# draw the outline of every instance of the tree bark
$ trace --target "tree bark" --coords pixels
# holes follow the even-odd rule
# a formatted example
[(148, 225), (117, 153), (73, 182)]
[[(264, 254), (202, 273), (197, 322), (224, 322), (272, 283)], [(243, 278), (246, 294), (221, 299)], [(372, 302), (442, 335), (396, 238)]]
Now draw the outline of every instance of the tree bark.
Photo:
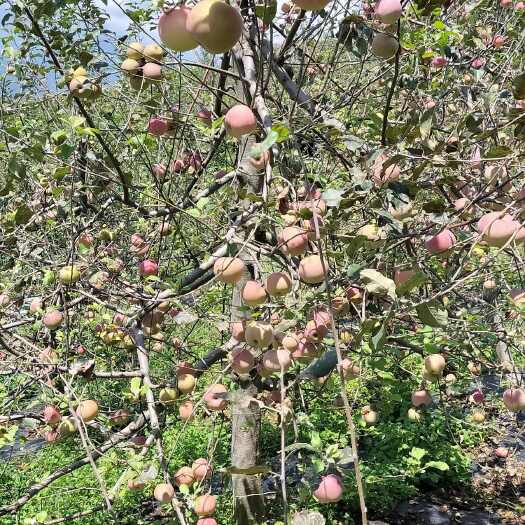
[[(239, 388), (232, 400), (231, 406), (232, 412), (232, 429), (231, 456), (232, 466), (236, 469), (249, 469), (257, 465), (259, 461), (259, 443), (261, 419), (261, 412), (258, 404), (249, 400), (257, 394), (257, 389), (252, 380), (239, 381)], [(237, 525), (245, 525), (262, 522), (264, 517), (264, 501), (260, 477), (256, 475), (232, 474), (232, 484), (234, 500), (234, 517)], [(238, 166), (243, 168), (239, 171), (241, 180), (249, 192), (260, 194), (264, 177), (249, 163), (249, 152), (256, 141), (254, 136), (250, 135), (239, 140)], [(231, 322), (244, 319), (246, 315), (239, 308), (242, 304), (242, 290), (246, 282), (252, 278), (253, 268), (253, 262), (249, 253), (245, 249), (238, 254), (245, 263), (247, 269), (244, 276), (236, 285), (232, 293)], [(245, 90), (242, 82), (237, 81), (235, 86), (237, 97), (250, 106), (250, 95)], [(241, 60), (236, 60), (236, 67), (240, 76), (244, 78), (244, 72)], [(243, 208), (249, 207), (250, 201), (240, 203)]]

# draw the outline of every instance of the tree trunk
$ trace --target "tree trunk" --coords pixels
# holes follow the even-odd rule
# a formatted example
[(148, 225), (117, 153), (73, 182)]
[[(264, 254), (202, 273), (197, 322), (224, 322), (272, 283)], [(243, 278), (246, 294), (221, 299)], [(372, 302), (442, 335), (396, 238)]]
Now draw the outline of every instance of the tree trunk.
[[(232, 402), (232, 427), (231, 458), (232, 466), (236, 469), (249, 469), (259, 464), (259, 442), (261, 419), (261, 412), (258, 404), (249, 400), (257, 395), (257, 388), (250, 379), (239, 381), (239, 388)], [(264, 501), (260, 477), (255, 475), (232, 474), (232, 482), (234, 501), (234, 516), (237, 524), (242, 525), (262, 522), (264, 518)], [(249, 152), (256, 141), (253, 136), (242, 137), (239, 142), (238, 165), (243, 166), (242, 173), (242, 181), (249, 192), (260, 194), (263, 177), (257, 172), (249, 162)], [(239, 308), (242, 304), (242, 290), (247, 280), (253, 278), (253, 263), (252, 256), (244, 249), (238, 255), (245, 262), (247, 270), (240, 282), (236, 284), (232, 297), (231, 320), (235, 321), (247, 318)], [(236, 82), (236, 96), (249, 106), (250, 102), (241, 82)], [(237, 61), (236, 66), (241, 77), (244, 73), (241, 62)], [(249, 207), (250, 201), (241, 202), (241, 206)]]

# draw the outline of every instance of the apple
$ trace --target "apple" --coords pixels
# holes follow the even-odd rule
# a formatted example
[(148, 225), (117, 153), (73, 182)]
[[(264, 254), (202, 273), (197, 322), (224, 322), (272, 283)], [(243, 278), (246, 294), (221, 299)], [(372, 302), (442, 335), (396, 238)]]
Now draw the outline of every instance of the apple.
[(211, 466), (208, 461), (204, 458), (198, 458), (193, 462), (192, 467), (193, 475), (196, 481), (200, 481), (211, 478), (212, 472)]
[(73, 284), (79, 280), (80, 280), (80, 272), (78, 268), (74, 265), (70, 265), (64, 267), (59, 270), (58, 275), (58, 279), (61, 283), (66, 285)]
[(238, 374), (247, 374), (255, 365), (255, 360), (251, 352), (246, 348), (242, 349), (238, 349), (232, 353), (232, 369)]
[(156, 137), (160, 137), (164, 135), (168, 132), (169, 127), (166, 119), (157, 117), (151, 117), (148, 123), (148, 132)]
[(506, 390), (503, 394), (503, 402), (508, 410), (514, 412), (518, 412), (525, 409), (525, 390), (521, 388), (511, 388)]
[(306, 251), (308, 244), (308, 236), (306, 231), (302, 228), (294, 226), (287, 226), (278, 234), (278, 241), (282, 252), (286, 255), (296, 256), (303, 255)]
[(177, 7), (165, 12), (160, 16), (158, 23), (158, 32), (161, 40), (165, 46), (177, 52), (183, 52), (195, 49), (198, 45), (197, 41), (187, 28), (188, 19), (192, 8), (185, 6)]
[(147, 259), (139, 263), (139, 274), (142, 276), (146, 276), (157, 275), (158, 271), (158, 263), (153, 260)]
[(417, 390), (412, 394), (411, 399), (412, 403), (414, 407), (427, 406), (432, 403), (432, 398), (427, 390)]
[(154, 498), (158, 501), (162, 503), (169, 503), (173, 498), (175, 494), (174, 489), (172, 485), (167, 483), (162, 483), (155, 486), (154, 492)]
[(221, 384), (214, 384), (208, 387), (203, 396), (203, 399), (206, 404), (207, 408), (211, 411), (221, 411), (225, 409), (227, 405), (227, 400), (217, 396), (227, 393), (227, 388)]
[(311, 255), (302, 259), (299, 265), (299, 275), (302, 281), (309, 284), (318, 284), (324, 282), (328, 270), (328, 266), (325, 259), (324, 264), (319, 255)]
[(192, 401), (188, 400), (185, 400), (187, 401), (182, 402), (179, 407), (179, 416), (181, 420), (186, 421), (191, 421), (193, 418), (194, 406)]
[(44, 420), (48, 425), (52, 426), (56, 426), (60, 421), (62, 417), (59, 411), (55, 405), (49, 405), (44, 408), (43, 412), (43, 416)]
[(431, 354), (425, 358), (424, 363), (425, 368), (428, 373), (437, 376), (441, 376), (446, 365), (446, 362), (444, 358), (441, 354)]
[(162, 404), (167, 405), (171, 405), (175, 403), (178, 396), (178, 394), (177, 389), (168, 387), (161, 389), (159, 393), (159, 400)]
[(313, 495), (321, 504), (334, 503), (340, 500), (343, 494), (343, 485), (340, 477), (333, 474), (331, 474), (322, 477), (317, 489), (314, 490)]
[[(240, 138), (241, 136), (249, 134), (255, 131), (257, 127), (257, 121), (254, 113), (248, 106), (241, 104), (237, 104), (228, 110), (224, 118), (224, 125), (228, 134), (236, 138)], [(200, 0), (203, 1), (214, 1), (212, 0)], [(215, 0), (216, 2), (220, 2), (220, 0)]]
[(143, 58), (144, 46), (138, 42), (134, 42), (126, 46), (126, 55), (128, 59), (132, 59), (138, 61), (142, 59)]
[(194, 510), (197, 515), (201, 517), (207, 517), (213, 515), (216, 509), (216, 497), (209, 494), (208, 494), (197, 497), (194, 504)]
[(63, 320), (63, 316), (61, 312), (55, 309), (51, 309), (44, 314), (42, 321), (44, 325), (49, 329), (52, 330), (56, 329), (62, 324)]
[(238, 10), (232, 6), (221, 0), (200, 0), (191, 10), (186, 21), (186, 30), (204, 49), (213, 54), (224, 53), (232, 49), (242, 35), (243, 20)]
[(443, 254), (447, 252), (453, 247), (456, 242), (456, 238), (452, 232), (448, 229), (444, 229), (443, 231), (427, 240), (425, 244), (426, 249), (432, 254)]
[(402, 15), (402, 6), (400, 0), (379, 0), (375, 6), (374, 13), (375, 17), (379, 19), (383, 23), (387, 25), (391, 25), (396, 23)]
[(76, 410), (76, 415), (85, 422), (91, 421), (97, 417), (99, 410), (98, 403), (93, 400), (86, 400), (81, 402), (78, 406)]
[(239, 281), (242, 277), (245, 271), (245, 264), (240, 258), (224, 257), (220, 257), (215, 262), (213, 269), (213, 271), (218, 281), (229, 284), (233, 284)]
[(438, 69), (445, 67), (448, 63), (448, 61), (446, 57), (441, 56), (437, 56), (433, 58), (431, 62), (432, 66)]
[(242, 299), (245, 304), (252, 307), (261, 305), (265, 303), (267, 299), (266, 291), (263, 285), (258, 282), (253, 280), (248, 280), (245, 284), (242, 291)]
[(385, 59), (389, 59), (395, 56), (399, 49), (399, 43), (396, 37), (390, 34), (381, 32), (376, 32), (372, 40), (371, 49), (372, 53), (377, 57)]
[(192, 485), (195, 480), (194, 475), (192, 468), (184, 466), (177, 470), (174, 476), (174, 480), (177, 486), (185, 485), (188, 486)]

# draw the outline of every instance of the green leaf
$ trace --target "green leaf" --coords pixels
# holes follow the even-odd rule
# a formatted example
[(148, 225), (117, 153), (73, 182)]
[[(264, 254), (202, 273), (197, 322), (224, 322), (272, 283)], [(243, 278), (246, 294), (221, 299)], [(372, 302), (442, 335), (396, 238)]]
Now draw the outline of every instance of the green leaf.
[(424, 467), (425, 469), (428, 468), (434, 468), (441, 471), (448, 471), (449, 467), (447, 463), (440, 461), (429, 461), (431, 462), (426, 463)]
[(312, 445), (307, 443), (298, 442), (290, 445), (285, 448), (285, 452), (288, 453), (297, 451), (302, 449), (307, 450), (311, 452), (316, 452), (316, 450)]
[(322, 446), (322, 441), (320, 436), (319, 433), (315, 431), (311, 433), (311, 442), (312, 447), (319, 450)]
[(23, 204), (17, 208), (15, 215), (15, 223), (18, 225), (27, 224), (31, 218), (33, 214), (32, 210), (25, 204)]
[(138, 394), (140, 393), (141, 385), (141, 378), (137, 377), (135, 377), (131, 379), (130, 384), (130, 391), (134, 394)]
[(360, 277), (365, 283), (366, 290), (371, 294), (380, 295), (386, 295), (394, 300), (397, 298), (396, 291), (396, 287), (394, 281), (382, 275), (381, 273), (374, 269), (365, 269), (360, 272)]
[(386, 329), (384, 321), (380, 326), (378, 330), (374, 333), (370, 339), (371, 344), (373, 349), (377, 351), (380, 351), (384, 345), (386, 338)]
[(68, 120), (69, 124), (74, 128), (76, 128), (82, 126), (85, 122), (85, 118), (80, 116), (70, 116)]
[(407, 293), (416, 288), (421, 286), (428, 281), (428, 277), (422, 272), (418, 272), (409, 279), (396, 287), (396, 291), (398, 295), (402, 295)]
[(277, 123), (271, 127), (271, 131), (277, 132), (278, 136), (276, 140), (277, 143), (280, 143), (288, 139), (290, 132), (288, 127), (283, 124)]
[(255, 13), (257, 17), (261, 19), (265, 24), (270, 24), (276, 16), (277, 10), (277, 0), (271, 0), (261, 5), (256, 5), (255, 9)]
[(51, 134), (51, 138), (54, 143), (58, 145), (63, 143), (67, 138), (67, 134), (66, 134), (65, 130), (61, 129), (61, 130), (56, 131)]
[(362, 266), (356, 263), (351, 263), (347, 268), (347, 269), (346, 273), (348, 277), (352, 277), (354, 275), (362, 269)]
[(214, 130), (220, 127), (222, 124), (224, 120), (224, 116), (222, 116), (212, 121), (211, 128), (213, 130)]
[(433, 327), (445, 327), (448, 323), (448, 313), (438, 301), (431, 301), (417, 306), (416, 309), (418, 317), (423, 324)]
[(343, 142), (348, 150), (352, 152), (356, 152), (357, 151), (366, 144), (365, 141), (358, 137), (352, 135), (348, 135), (343, 141)]
[(188, 495), (190, 494), (190, 490), (188, 485), (184, 484), (181, 484), (178, 488), (180, 492), (186, 495)]
[(75, 146), (70, 144), (64, 143), (58, 147), (56, 153), (59, 158), (63, 160), (67, 160), (75, 150)]
[(424, 449), (416, 447), (413, 447), (410, 452), (410, 456), (415, 459), (419, 461), (427, 454), (427, 451)]
[(251, 149), (250, 154), (251, 158), (259, 158), (263, 153), (269, 149), (276, 143), (279, 136), (278, 132), (271, 129), (266, 138), (262, 142), (258, 143)]
[(337, 354), (335, 350), (326, 350), (321, 356), (306, 367), (301, 373), (301, 377), (308, 378), (319, 378), (324, 377), (334, 370), (337, 364)]
[(54, 272), (50, 270), (46, 270), (44, 273), (43, 281), (43, 285), (46, 286), (48, 286), (54, 283), (55, 281), (55, 274)]
[(328, 207), (339, 207), (342, 199), (342, 195), (344, 194), (345, 190), (341, 189), (331, 188), (323, 192), (321, 196), (325, 201)]
[(497, 146), (490, 148), (484, 155), (485, 158), (501, 158), (506, 157), (512, 154), (512, 150), (509, 148), (505, 146)]

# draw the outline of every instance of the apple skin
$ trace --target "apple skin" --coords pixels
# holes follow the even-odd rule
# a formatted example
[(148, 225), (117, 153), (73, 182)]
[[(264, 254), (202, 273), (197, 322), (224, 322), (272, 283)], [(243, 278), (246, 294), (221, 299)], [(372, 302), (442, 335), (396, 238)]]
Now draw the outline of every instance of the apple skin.
[(158, 266), (157, 262), (149, 259), (147, 259), (139, 263), (139, 272), (141, 276), (146, 276), (157, 275), (158, 271)]
[(213, 54), (224, 53), (232, 49), (242, 35), (243, 19), (239, 12), (232, 6), (221, 0), (201, 0), (191, 9), (186, 22), (186, 29), (191, 35), (204, 49)]
[(396, 23), (402, 15), (402, 6), (400, 0), (379, 0), (376, 4), (374, 11), (375, 17), (379, 19), (383, 23), (387, 25), (391, 25)]
[(221, 411), (225, 409), (227, 405), (227, 400), (216, 396), (216, 394), (222, 394), (227, 392), (227, 388), (221, 384), (214, 384), (209, 387), (203, 395), (203, 399), (206, 404), (207, 408), (211, 411)]
[(241, 104), (237, 104), (228, 110), (224, 118), (224, 125), (228, 134), (236, 138), (240, 138), (241, 136), (249, 134), (256, 130), (257, 126), (257, 121), (254, 113), (248, 106)]
[(425, 246), (430, 253), (434, 255), (438, 254), (442, 254), (448, 252), (454, 245), (456, 241), (456, 238), (453, 233), (449, 230), (445, 229), (438, 234), (432, 237), (425, 242)]
[(397, 39), (393, 36), (387, 33), (379, 32), (374, 35), (371, 46), (372, 53), (376, 56), (383, 59), (389, 59), (395, 56), (399, 49), (399, 43)]
[(196, 514), (200, 517), (208, 517), (214, 514), (216, 507), (216, 497), (210, 494), (206, 494), (196, 498), (194, 505), (194, 510)]
[(187, 29), (187, 21), (192, 9), (182, 5), (164, 13), (159, 17), (158, 27), (159, 37), (165, 46), (177, 52), (185, 52), (196, 48), (199, 44)]
[(337, 476), (333, 474), (326, 475), (328, 476), (323, 476), (319, 485), (313, 494), (318, 501), (323, 504), (330, 503), (334, 503), (340, 500), (343, 494), (343, 485), (341, 479)]

